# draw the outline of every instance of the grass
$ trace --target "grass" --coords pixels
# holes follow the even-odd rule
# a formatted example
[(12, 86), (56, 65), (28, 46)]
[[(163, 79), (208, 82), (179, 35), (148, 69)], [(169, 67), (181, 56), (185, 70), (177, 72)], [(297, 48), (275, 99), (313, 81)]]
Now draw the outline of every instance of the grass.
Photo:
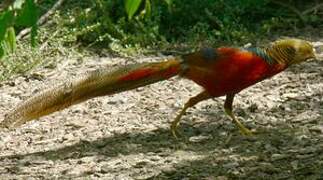
[(58, 35), (63, 32), (60, 30), (56, 31), (53, 29), (46, 27), (41, 29), (38, 37), (40, 37), (38, 46), (35, 48), (31, 47), (29, 41), (25, 40), (18, 41), (17, 46), (17, 50), (13, 53), (0, 60), (0, 82), (6, 80), (10, 79), (14, 77), (19, 74), (24, 74), (34, 68), (40, 66), (44, 68), (55, 68), (57, 61), (63, 60), (70, 57), (79, 57), (85, 55), (87, 55), (86, 51), (82, 52), (82, 50), (75, 45), (70, 44), (70, 45), (64, 44), (64, 40)]

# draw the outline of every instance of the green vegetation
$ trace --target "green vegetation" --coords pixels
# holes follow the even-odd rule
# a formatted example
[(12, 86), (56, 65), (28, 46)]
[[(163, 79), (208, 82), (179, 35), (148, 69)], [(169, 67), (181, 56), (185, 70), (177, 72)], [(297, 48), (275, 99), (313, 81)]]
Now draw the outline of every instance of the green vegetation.
[(240, 1), (232, 0), (178, 0), (168, 1), (162, 0), (150, 1), (152, 0), (139, 1), (129, 0), (132, 2), (141, 2), (141, 4), (132, 3), (136, 8), (130, 9), (127, 17), (127, 8), (124, 7), (124, 1), (99, 0), (101, 1), (83, 1), (81, 5), (78, 1), (70, 1), (73, 7), (79, 7), (70, 10), (68, 14), (62, 12), (61, 15), (65, 17), (65, 21), (60, 23), (64, 27), (70, 27), (75, 34), (77, 40), (87, 45), (102, 45), (106, 47), (107, 45), (116, 44), (126, 47), (136, 46), (145, 47), (168, 43), (198, 44), (204, 41), (216, 46), (219, 42), (231, 44), (233, 42), (237, 42), (244, 43), (254, 39), (260, 35), (266, 39), (274, 32), (288, 30), (292, 28), (300, 28), (304, 26), (316, 26), (322, 24), (322, 19), (318, 14), (310, 13), (299, 16), (294, 10), (300, 9), (300, 13), (314, 5), (312, 2), (290, 1), (295, 3), (281, 5), (268, 0), (244, 0)]
[(15, 30), (24, 27), (31, 27), (31, 42), (32, 46), (35, 46), (36, 42), (35, 38), (37, 33), (37, 28), (38, 10), (33, 0), (28, 0), (24, 1), (20, 0), (13, 2), (10, 1), (7, 3), (12, 3), (11, 5), (9, 4), (7, 6), (0, 14), (0, 59), (8, 53), (14, 52), (16, 48), (16, 39)]
[[(309, 27), (316, 29), (322, 28), (323, 20), (322, 16), (323, 6), (316, 1), (290, 0), (286, 1), (266, 0), (169, 0), (88, 0), (73, 0), (67, 1), (39, 28), (40, 32), (36, 37), (38, 11), (44, 15), (58, 0), (44, 0), (35, 5), (33, 0), (16, 0), (14, 4), (10, 6), (10, 0), (3, 1), (9, 2), (6, 8), (0, 12), (0, 41), (1, 45), (0, 52), (0, 81), (16, 73), (22, 73), (39, 63), (43, 63), (42, 59), (48, 59), (46, 55), (56, 51), (65, 52), (62, 47), (99, 51), (103, 49), (119, 54), (133, 55), (133, 53), (148, 52), (172, 49), (184, 51), (208, 45), (213, 46), (228, 44), (242, 45), (249, 42), (255, 43), (263, 39), (271, 39), (284, 35), (294, 36), (302, 33), (301, 29)], [(26, 27), (32, 27), (30, 38), (33, 46), (37, 36), (39, 45), (35, 48), (27, 48), (30, 42), (21, 38), (16, 46), (15, 39), (17, 34)]]

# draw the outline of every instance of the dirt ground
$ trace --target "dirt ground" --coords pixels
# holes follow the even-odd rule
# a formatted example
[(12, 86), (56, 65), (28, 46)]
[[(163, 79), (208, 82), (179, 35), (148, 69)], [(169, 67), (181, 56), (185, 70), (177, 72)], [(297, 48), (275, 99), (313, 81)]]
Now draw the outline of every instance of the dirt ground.
[[(131, 91), (105, 97), (96, 98), (26, 124), (14, 130), (0, 129), (0, 179), (142, 179), (262, 179), (323, 179), (323, 60), (308, 62), (291, 68), (269, 80), (264, 81), (240, 93), (235, 100), (234, 106), (236, 113), (244, 124), (257, 132), (251, 137), (245, 137), (240, 134), (234, 125), (223, 112), (223, 98), (205, 101), (188, 110), (180, 126), (181, 137), (178, 141), (172, 137), (169, 128), (169, 124), (188, 98), (200, 92), (201, 88), (188, 80), (175, 78)], [(80, 59), (66, 57), (61, 59), (55, 68), (38, 68), (28, 74), (0, 84), (0, 119), (11, 109), (24, 99), (47, 87), (99, 67), (162, 59), (164, 57), (149, 57), (132, 60), (128, 59), (105, 57), (91, 57)], [(323, 39), (314, 43), (323, 49)], [(323, 53), (318, 57), (322, 59)]]

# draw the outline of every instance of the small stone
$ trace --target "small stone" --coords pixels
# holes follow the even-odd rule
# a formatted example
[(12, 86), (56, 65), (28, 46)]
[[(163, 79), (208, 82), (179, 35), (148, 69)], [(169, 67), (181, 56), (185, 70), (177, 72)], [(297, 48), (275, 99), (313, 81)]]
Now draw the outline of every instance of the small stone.
[(271, 157), (272, 160), (275, 161), (284, 159), (288, 157), (288, 155), (282, 154), (273, 154)]
[(243, 46), (244, 48), (248, 48), (252, 46), (252, 44), (250, 43), (248, 43)]
[(27, 76), (28, 80), (29, 80), (29, 79), (42, 81), (43, 79), (44, 81), (45, 77), (43, 74), (37, 73), (36, 72), (31, 74), (30, 74), (28, 78)]
[(251, 104), (248, 108), (249, 111), (253, 113), (256, 112), (257, 108), (258, 110), (258, 105), (256, 104)]
[(298, 167), (298, 161), (292, 161), (291, 164), (292, 167), (295, 171)]
[(265, 147), (265, 148), (267, 151), (271, 151), (275, 148), (270, 144), (266, 144)]
[(313, 154), (306, 154), (302, 155), (301, 154), (294, 156), (298, 159), (309, 159), (313, 156), (315, 155)]
[(316, 125), (318, 126), (313, 126), (309, 128), (310, 131), (319, 133), (323, 133), (323, 125)]
[(258, 165), (259, 169), (261, 169), (261, 170), (266, 172), (269, 173), (279, 172), (280, 170), (280, 169), (275, 167), (273, 164), (265, 162), (260, 163)]
[(156, 162), (161, 160), (161, 157), (157, 156), (154, 156), (153, 158), (152, 156), (150, 160)]
[(302, 154), (309, 154), (314, 153), (319, 149), (321, 148), (318, 147), (307, 147), (299, 149), (299, 153)]
[(137, 168), (142, 168), (148, 164), (148, 162), (144, 161), (142, 161), (137, 163), (132, 167)]
[(189, 138), (190, 143), (191, 142), (194, 142), (195, 143), (204, 141), (212, 138), (212, 136), (211, 135), (205, 136), (202, 135), (198, 136), (193, 136)]
[(284, 98), (289, 99), (294, 99), (298, 97), (300, 95), (296, 93), (285, 93), (281, 96)]
[(239, 166), (239, 163), (237, 162), (229, 162), (231, 163), (224, 164), (223, 167), (231, 169), (235, 168)]
[(6, 84), (10, 86), (15, 86), (16, 83), (13, 81), (8, 81)]
[[(218, 176), (214, 179), (218, 180), (227, 180), (229, 179), (225, 176)], [(213, 179), (213, 178), (208, 179), (210, 178), (206, 178), (209, 180)]]
[(140, 87), (135, 90), (138, 92), (140, 92), (144, 90), (144, 87)]

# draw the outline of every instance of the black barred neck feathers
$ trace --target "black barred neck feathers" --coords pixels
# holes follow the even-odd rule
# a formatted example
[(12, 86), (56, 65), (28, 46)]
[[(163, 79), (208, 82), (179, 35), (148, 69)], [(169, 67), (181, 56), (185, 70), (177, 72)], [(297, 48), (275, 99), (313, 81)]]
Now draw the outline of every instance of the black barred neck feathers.
[(272, 58), (269, 56), (268, 55), (265, 50), (266, 49), (255, 47), (249, 47), (251, 48), (246, 48), (247, 51), (251, 52), (259, 57), (260, 57), (269, 64), (272, 65), (276, 63), (273, 59), (274, 58)]
[(281, 39), (283, 40), (278, 40), (274, 42), (273, 42), (271, 46), (264, 49), (265, 54), (273, 61), (274, 61), (279, 64), (291, 65), (300, 63), (309, 59), (314, 59), (315, 55), (313, 47), (310, 42), (304, 40), (296, 39)]

